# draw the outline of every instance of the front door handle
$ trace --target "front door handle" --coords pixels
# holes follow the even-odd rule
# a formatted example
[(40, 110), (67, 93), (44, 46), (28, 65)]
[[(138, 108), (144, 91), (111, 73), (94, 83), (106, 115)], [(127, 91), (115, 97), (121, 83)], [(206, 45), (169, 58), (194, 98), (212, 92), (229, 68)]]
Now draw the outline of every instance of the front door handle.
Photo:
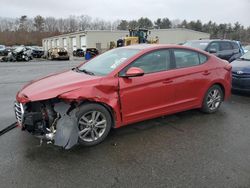
[(173, 80), (169, 79), (163, 81), (164, 84), (168, 84), (173, 82)]

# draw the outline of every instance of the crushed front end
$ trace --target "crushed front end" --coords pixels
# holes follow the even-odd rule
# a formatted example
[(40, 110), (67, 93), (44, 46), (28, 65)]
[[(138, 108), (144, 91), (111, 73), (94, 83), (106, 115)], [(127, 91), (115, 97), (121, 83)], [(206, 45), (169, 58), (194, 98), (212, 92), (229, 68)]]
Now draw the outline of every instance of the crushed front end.
[[(23, 103), (15, 102), (14, 107), (16, 118), (19, 125), (22, 129), (27, 131), (33, 135), (43, 140), (47, 141), (47, 143), (53, 143), (66, 149), (70, 148), (77, 143), (78, 134), (76, 124), (76, 119), (74, 115), (76, 110), (73, 103), (68, 103), (61, 101), (58, 99), (52, 99), (48, 100)], [(62, 126), (66, 121), (67, 125)]]

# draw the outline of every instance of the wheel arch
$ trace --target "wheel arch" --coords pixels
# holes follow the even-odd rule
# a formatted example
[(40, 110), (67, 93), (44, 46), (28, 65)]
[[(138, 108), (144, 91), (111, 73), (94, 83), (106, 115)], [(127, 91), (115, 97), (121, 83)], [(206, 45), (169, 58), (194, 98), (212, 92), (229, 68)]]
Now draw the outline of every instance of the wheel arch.
[(221, 89), (223, 93), (223, 101), (225, 98), (225, 88), (223, 84), (219, 82), (218, 82), (214, 83), (214, 84), (210, 86), (210, 88), (215, 85), (218, 85)]
[(226, 93), (226, 87), (223, 82), (223, 81), (218, 80), (213, 82), (212, 82), (206, 89), (203, 93), (203, 98), (204, 98), (208, 90), (215, 85), (218, 85), (221, 89), (223, 93), (223, 101), (225, 99)]

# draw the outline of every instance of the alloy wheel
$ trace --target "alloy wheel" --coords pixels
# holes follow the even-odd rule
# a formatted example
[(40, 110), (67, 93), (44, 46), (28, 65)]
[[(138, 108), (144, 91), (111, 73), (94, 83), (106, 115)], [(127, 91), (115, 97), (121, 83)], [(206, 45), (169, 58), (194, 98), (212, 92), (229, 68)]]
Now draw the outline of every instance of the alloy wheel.
[(102, 112), (98, 111), (90, 111), (81, 116), (78, 122), (79, 132), (79, 138), (84, 141), (87, 142), (92, 142), (98, 140), (104, 133), (106, 129), (107, 125), (107, 121), (105, 116)]
[(208, 108), (212, 111), (218, 108), (220, 105), (222, 101), (222, 99), (221, 92), (216, 88), (212, 90), (211, 90), (208, 95), (207, 100), (207, 104)]

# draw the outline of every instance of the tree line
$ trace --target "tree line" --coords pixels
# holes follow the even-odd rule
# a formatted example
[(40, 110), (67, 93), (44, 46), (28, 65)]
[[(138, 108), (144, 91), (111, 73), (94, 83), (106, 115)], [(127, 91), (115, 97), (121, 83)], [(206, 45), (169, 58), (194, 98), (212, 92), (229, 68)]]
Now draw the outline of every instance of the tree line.
[(119, 25), (118, 25), (117, 29), (124, 30), (126, 30), (130, 28), (138, 28), (143, 27), (149, 29), (159, 29), (180, 28), (184, 28), (202, 32), (205, 32), (210, 34), (211, 39), (226, 39), (242, 41), (244, 43), (250, 43), (250, 27), (245, 27), (238, 22), (234, 23), (235, 24), (228, 23), (218, 24), (214, 22), (210, 21), (207, 23), (203, 23), (199, 20), (193, 21), (188, 22), (187, 20), (183, 20), (183, 21), (177, 19), (175, 20), (170, 20), (167, 18), (159, 18), (155, 21), (154, 22), (147, 18), (140, 18), (140, 19), (136, 21), (136, 20), (129, 21), (125, 20), (121, 20)]
[(89, 30), (124, 30), (140, 28), (153, 29), (185, 28), (194, 30), (202, 32), (210, 33), (211, 38), (219, 38), (224, 39), (239, 40), (245, 43), (250, 43), (250, 27), (245, 27), (238, 22), (233, 24), (229, 23), (218, 24), (214, 22), (210, 21), (207, 23), (203, 23), (199, 20), (194, 21), (180, 20), (179, 19), (171, 20), (167, 18), (159, 18), (154, 21), (150, 20), (149, 18), (143, 17), (137, 20), (117, 20), (112, 22), (101, 19), (94, 19), (87, 15), (75, 16), (70, 16), (66, 18), (43, 17), (39, 15), (33, 18), (30, 18), (24, 15), (19, 18), (0, 18), (0, 44), (11, 45), (18, 45), (22, 44), (27, 45), (41, 45), (42, 39), (48, 37), (61, 34), (80, 31)]

